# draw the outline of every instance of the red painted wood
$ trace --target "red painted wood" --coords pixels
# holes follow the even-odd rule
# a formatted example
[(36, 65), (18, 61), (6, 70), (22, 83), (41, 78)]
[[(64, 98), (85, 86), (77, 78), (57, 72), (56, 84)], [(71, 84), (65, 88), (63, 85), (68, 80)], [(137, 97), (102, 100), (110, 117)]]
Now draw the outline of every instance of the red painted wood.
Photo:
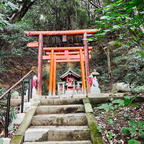
[[(72, 50), (77, 50), (81, 49), (84, 50), (84, 47), (50, 47), (46, 48), (43, 48), (43, 51), (51, 51), (53, 49), (55, 51), (59, 51)], [(89, 50), (92, 50), (92, 47), (88, 47)]]
[(53, 81), (53, 72), (54, 68), (53, 70), (54, 62), (54, 57), (53, 53), (54, 55), (54, 50), (51, 50), (50, 62), (50, 66), (49, 79), (49, 95), (52, 95), (52, 91)]
[(39, 35), (39, 44), (38, 57), (38, 78), (37, 83), (38, 87), (37, 85), (37, 91), (38, 95), (41, 95), (42, 79), (42, 56), (43, 42), (43, 36), (41, 35)]
[[(80, 62), (81, 70), (82, 84), (83, 90), (85, 93), (86, 90), (85, 77), (84, 62), (84, 56), (82, 51), (81, 48), (79, 52), (80, 54)], [(90, 54), (89, 56), (91, 56)]]
[(56, 91), (56, 64), (55, 57), (54, 55), (54, 60), (53, 65), (54, 63), (53, 70), (53, 97), (55, 95)]
[[(65, 55), (65, 52), (56, 52), (53, 54), (58, 56), (59, 55)], [(70, 52), (67, 54), (71, 55), (74, 55), (79, 54), (79, 51), (74, 51), (76, 52)], [(51, 53), (50, 52), (46, 52), (46, 55), (51, 55)], [(92, 50), (89, 50), (89, 55), (91, 51)], [(84, 54), (84, 50), (82, 53)]]
[(39, 34), (46, 35), (78, 35), (86, 33), (89, 34), (93, 34), (97, 32), (98, 31), (100, 31), (100, 29), (86, 29), (84, 30), (74, 30), (60, 31), (25, 31), (25, 34), (28, 36), (41, 35)]
[[(55, 56), (56, 60), (69, 60), (80, 59), (80, 55), (70, 55), (70, 56), (66, 58), (67, 57), (61, 56)], [(44, 54), (43, 59), (44, 60), (50, 60), (50, 55), (46, 56)], [(89, 58), (91, 58), (91, 55), (89, 55)], [(84, 56), (83, 54), (83, 58), (84, 60)]]
[(31, 42), (27, 44), (27, 46), (33, 48), (34, 47), (38, 47), (39, 45), (37, 41), (35, 42)]
[[(53, 71), (56, 71), (56, 66), (53, 70), (53, 65), (57, 64), (53, 62), (80, 62), (81, 60), (81, 66), (84, 60), (85, 62), (86, 76), (88, 79), (88, 65), (87, 63), (89, 58), (91, 58), (90, 51), (91, 49), (92, 51), (92, 47), (88, 47), (86, 37), (84, 37), (84, 47), (49, 47), (43, 48), (43, 35), (50, 35), (54, 36), (59, 35), (70, 35), (93, 34), (101, 30), (99, 29), (86, 29), (84, 30), (76, 30), (58, 31), (27, 31), (24, 33), (28, 36), (35, 36), (35, 35), (39, 36), (39, 40), (38, 42), (34, 42), (28, 43), (27, 47), (38, 47), (38, 84), (37, 91), (40, 96), (41, 94), (42, 76), (42, 60), (48, 60), (49, 63), (51, 61), (50, 81), (50, 85), (49, 89), (50, 95), (52, 92), (52, 87), (53, 85), (53, 94), (55, 94), (55, 83), (52, 85), (52, 81), (56, 79), (54, 78), (53, 80), (52, 76)], [(48, 51), (52, 53), (50, 54), (51, 53), (46, 53), (49, 55), (47, 56), (42, 56), (43, 51), (46, 52)], [(56, 53), (53, 51), (61, 51), (60, 53)], [(54, 56), (55, 58), (57, 60), (54, 60)], [(81, 56), (80, 58), (80, 54), (81, 52)], [(84, 71), (83, 69), (82, 71)], [(88, 80), (87, 81), (88, 83)]]
[(88, 47), (87, 37), (87, 33), (84, 33), (83, 37), (85, 38), (83, 38), (84, 42), (83, 40), (84, 46), (84, 51), (85, 55), (84, 53), (85, 57), (84, 55), (85, 63), (86, 75), (87, 89), (88, 94), (90, 92), (90, 88), (89, 77), (90, 73), (89, 66), (89, 60)]

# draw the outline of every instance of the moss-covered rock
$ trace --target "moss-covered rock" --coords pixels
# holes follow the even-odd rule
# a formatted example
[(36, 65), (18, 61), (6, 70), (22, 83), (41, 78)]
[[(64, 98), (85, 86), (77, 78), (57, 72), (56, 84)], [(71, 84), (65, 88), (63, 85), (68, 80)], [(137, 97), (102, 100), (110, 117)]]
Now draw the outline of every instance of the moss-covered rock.
[(92, 107), (88, 98), (84, 98), (83, 101), (85, 109), (85, 112), (88, 113), (92, 113), (93, 111)]
[(11, 144), (22, 144), (23, 142), (23, 136), (14, 136), (10, 143)]
[(31, 120), (33, 116), (35, 113), (36, 109), (38, 105), (34, 107), (29, 110), (25, 115), (24, 119), (16, 132), (14, 137), (12, 139), (10, 143), (11, 144), (22, 144), (23, 142), (24, 135), (26, 130), (29, 126), (31, 124)]
[(93, 143), (94, 144), (103, 144), (103, 142), (101, 134), (98, 130), (97, 127), (94, 115), (91, 113), (87, 113), (86, 116), (87, 118), (90, 131), (91, 139)]
[(84, 98), (83, 101), (84, 105), (86, 103), (90, 103), (89, 98)]

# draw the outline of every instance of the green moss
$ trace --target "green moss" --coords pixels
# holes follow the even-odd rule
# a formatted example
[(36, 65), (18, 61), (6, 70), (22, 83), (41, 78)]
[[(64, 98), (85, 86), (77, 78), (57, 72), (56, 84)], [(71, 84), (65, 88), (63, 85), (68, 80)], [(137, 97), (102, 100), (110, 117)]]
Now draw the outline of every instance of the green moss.
[(95, 105), (100, 104), (105, 103), (109, 101), (109, 97), (103, 97), (99, 98), (89, 98), (90, 102), (93, 106), (97, 106)]
[(97, 127), (95, 123), (96, 122), (91, 122), (90, 126), (90, 130), (94, 137), (100, 137), (100, 135), (97, 129)]
[(25, 132), (28, 127), (30, 126), (32, 118), (35, 113), (37, 106), (35, 107), (30, 109), (25, 115), (24, 119), (16, 132), (16, 134), (14, 134), (19, 136), (20, 135), (24, 135)]
[(14, 136), (11, 141), (10, 144), (22, 144), (23, 142), (23, 136)]
[(101, 134), (98, 130), (97, 127), (94, 115), (90, 113), (87, 113), (86, 116), (87, 118), (90, 131), (91, 139), (93, 143), (94, 144), (103, 144), (103, 142)]
[(90, 103), (89, 98), (84, 98), (83, 101), (84, 104), (89, 103)]
[(88, 113), (92, 113), (93, 111), (92, 107), (90, 103), (86, 103), (84, 104), (85, 108), (85, 112)]

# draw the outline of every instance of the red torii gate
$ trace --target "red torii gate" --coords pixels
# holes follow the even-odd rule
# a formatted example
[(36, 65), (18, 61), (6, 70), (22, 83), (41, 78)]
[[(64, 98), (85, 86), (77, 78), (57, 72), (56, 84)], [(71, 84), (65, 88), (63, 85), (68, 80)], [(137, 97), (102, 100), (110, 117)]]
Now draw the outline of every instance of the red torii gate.
[[(79, 62), (80, 60), (81, 71), (82, 81), (82, 85), (84, 92), (86, 91), (86, 87), (87, 85), (87, 90), (89, 93), (89, 86), (90, 88), (89, 81), (89, 73), (90, 75), (89, 66), (89, 58), (91, 58), (91, 54), (90, 56), (89, 54), (92, 49), (92, 47), (88, 47), (87, 36), (87, 34), (93, 34), (100, 30), (97, 29), (88, 29), (84, 30), (77, 30), (59, 31), (29, 31), (24, 33), (28, 36), (39, 36), (39, 38), (38, 42), (34, 42), (28, 43), (28, 47), (38, 47), (38, 81), (37, 92), (40, 96), (41, 95), (42, 77), (42, 60), (48, 60), (48, 61), (50, 64), (49, 83), (49, 95), (51, 95), (53, 91), (53, 95), (55, 95), (56, 83), (56, 63), (59, 62)], [(85, 47), (57, 47), (43, 48), (43, 36), (46, 35), (54, 36), (59, 35), (80, 35), (83, 34), (84, 46)], [(86, 85), (85, 82), (85, 71), (86, 69)], [(46, 53), (46, 55), (43, 55), (43, 51), (47, 52)], [(84, 61), (85, 62), (85, 70), (84, 68)]]
[[(55, 95), (56, 79), (56, 63), (61, 62), (79, 62), (80, 60), (81, 68), (82, 84), (84, 92), (86, 89), (85, 82), (84, 65), (84, 48), (82, 47), (66, 47), (64, 48), (44, 48), (43, 51), (50, 51), (50, 52), (45, 54), (48, 56), (43, 56), (43, 59), (47, 59), (50, 64), (50, 70), (49, 87), (49, 92), (50, 92), (52, 91), (52, 83), (53, 81), (53, 95)], [(88, 47), (89, 51), (93, 48), (92, 47)], [(63, 52), (53, 52), (55, 51), (65, 51)], [(91, 57), (90, 55), (89, 58)], [(52, 75), (53, 73), (53, 77)], [(50, 93), (48, 93), (50, 94), (52, 93)], [(71, 51), (73, 52), (70, 52)]]

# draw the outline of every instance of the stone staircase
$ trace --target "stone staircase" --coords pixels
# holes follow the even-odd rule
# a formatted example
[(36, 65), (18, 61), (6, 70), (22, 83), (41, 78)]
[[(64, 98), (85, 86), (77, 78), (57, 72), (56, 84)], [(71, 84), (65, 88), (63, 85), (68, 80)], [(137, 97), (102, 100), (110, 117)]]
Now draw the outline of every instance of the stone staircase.
[(86, 115), (82, 99), (73, 99), (75, 98), (69, 99), (52, 98), (50, 99), (42, 98), (39, 105), (36, 110), (35, 114), (32, 119), (30, 127), (26, 130), (24, 137), (24, 144), (92, 144), (91, 140), (90, 139), (90, 132), (88, 127)]

